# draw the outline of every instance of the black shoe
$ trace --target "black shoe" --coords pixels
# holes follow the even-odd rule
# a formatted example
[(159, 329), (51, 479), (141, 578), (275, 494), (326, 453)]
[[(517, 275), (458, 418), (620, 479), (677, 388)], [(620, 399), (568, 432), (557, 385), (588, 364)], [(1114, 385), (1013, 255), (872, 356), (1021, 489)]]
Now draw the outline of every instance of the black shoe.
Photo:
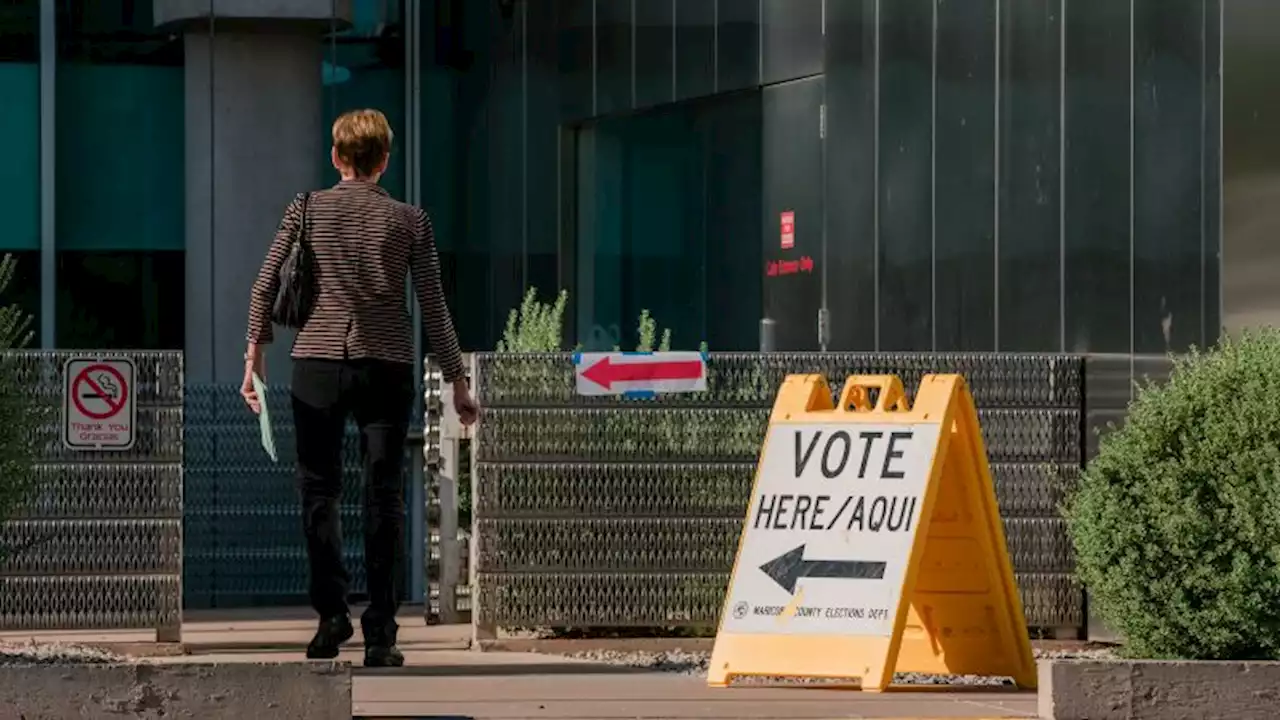
[(307, 659), (332, 659), (338, 656), (342, 644), (353, 637), (354, 630), (349, 618), (345, 615), (339, 615), (321, 620), (317, 632), (308, 646), (306, 653)]
[(404, 663), (404, 655), (393, 645), (387, 645), (376, 644), (365, 647), (364, 667), (402, 667)]

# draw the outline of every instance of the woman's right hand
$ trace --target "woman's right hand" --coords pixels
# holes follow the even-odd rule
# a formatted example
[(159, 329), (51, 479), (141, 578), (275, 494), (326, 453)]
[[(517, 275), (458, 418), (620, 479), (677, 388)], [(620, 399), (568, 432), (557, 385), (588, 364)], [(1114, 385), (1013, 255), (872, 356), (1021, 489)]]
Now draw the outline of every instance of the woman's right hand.
[(256, 415), (261, 413), (261, 400), (258, 396), (254, 381), (255, 374), (265, 382), (265, 358), (256, 345), (252, 346), (245, 356), (245, 366), (244, 375), (240, 392), (249, 409)]

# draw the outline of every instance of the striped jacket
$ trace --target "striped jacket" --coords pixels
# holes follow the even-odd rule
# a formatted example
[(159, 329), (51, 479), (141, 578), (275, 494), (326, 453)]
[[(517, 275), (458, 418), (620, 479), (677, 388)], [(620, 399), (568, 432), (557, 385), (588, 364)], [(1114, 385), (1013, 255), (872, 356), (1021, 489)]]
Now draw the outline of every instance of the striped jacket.
[[(440, 268), (430, 219), (424, 210), (393, 200), (386, 190), (371, 182), (351, 180), (311, 194), (306, 213), (306, 237), (313, 249), (318, 292), (312, 313), (296, 337), (292, 351), (293, 358), (354, 359), (369, 358), (413, 364), (412, 322), (405, 300), (405, 278), (411, 275), (431, 349), (440, 363), (446, 383), (463, 378), (464, 372), (459, 345), (442, 289)], [(279, 289), (279, 271), (288, 254), (301, 217), (301, 195), (289, 205), (251, 292), (247, 340), (263, 345), (273, 340), (271, 309)]]

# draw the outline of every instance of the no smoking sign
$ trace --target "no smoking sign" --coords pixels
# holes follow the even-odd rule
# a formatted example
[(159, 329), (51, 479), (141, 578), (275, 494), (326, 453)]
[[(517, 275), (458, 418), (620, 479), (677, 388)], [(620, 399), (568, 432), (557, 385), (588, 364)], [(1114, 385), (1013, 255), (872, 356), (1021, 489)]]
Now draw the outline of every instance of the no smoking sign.
[(64, 368), (63, 438), (65, 447), (75, 450), (128, 450), (134, 446), (137, 409), (136, 402), (136, 367), (131, 359), (76, 358), (68, 361)]

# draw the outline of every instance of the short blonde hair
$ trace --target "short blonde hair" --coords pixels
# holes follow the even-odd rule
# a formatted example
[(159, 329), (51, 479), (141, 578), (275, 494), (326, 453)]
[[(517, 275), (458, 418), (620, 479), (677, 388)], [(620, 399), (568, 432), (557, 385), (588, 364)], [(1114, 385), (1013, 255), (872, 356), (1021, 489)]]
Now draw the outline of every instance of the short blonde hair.
[(372, 109), (362, 109), (345, 112), (334, 121), (332, 128), (333, 145), (341, 162), (363, 177), (372, 175), (390, 152), (394, 136), (389, 123), (382, 112)]

